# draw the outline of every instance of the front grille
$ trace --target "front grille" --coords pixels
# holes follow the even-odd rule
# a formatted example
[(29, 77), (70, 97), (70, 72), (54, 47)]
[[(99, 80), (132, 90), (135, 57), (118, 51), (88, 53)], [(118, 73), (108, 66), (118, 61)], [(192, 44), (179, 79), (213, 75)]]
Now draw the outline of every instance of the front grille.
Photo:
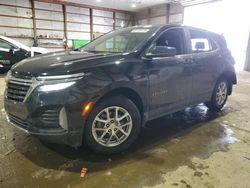
[(40, 117), (40, 121), (42, 122), (41, 126), (44, 127), (57, 127), (59, 124), (59, 113), (60, 109), (51, 109), (47, 110), (41, 113)]
[(30, 77), (20, 78), (15, 77), (11, 76), (7, 84), (7, 91), (6, 95), (7, 99), (18, 102), (23, 102), (28, 91), (32, 83), (32, 79)]
[(10, 122), (16, 125), (24, 128), (28, 126), (27, 122), (26, 121), (19, 118), (13, 115), (8, 113), (8, 118)]

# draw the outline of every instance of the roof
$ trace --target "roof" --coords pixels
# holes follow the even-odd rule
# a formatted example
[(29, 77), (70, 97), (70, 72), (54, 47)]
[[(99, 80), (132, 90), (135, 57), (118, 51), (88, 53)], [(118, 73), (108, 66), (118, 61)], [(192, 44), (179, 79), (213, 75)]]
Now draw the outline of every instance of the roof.
[(138, 25), (133, 27), (143, 27), (141, 28), (152, 26), (152, 27), (156, 27), (165, 29), (173, 27), (180, 27), (192, 29), (208, 33), (215, 35), (218, 35), (219, 37), (220, 34), (210, 31), (200, 28), (191, 26), (189, 26), (182, 24), (159, 24), (155, 25), (145, 25), (147, 26)]
[(9, 42), (10, 43), (18, 47), (19, 48), (25, 49), (26, 51), (30, 51), (30, 47), (27, 46), (17, 41), (7, 37), (0, 35), (0, 39), (2, 39)]

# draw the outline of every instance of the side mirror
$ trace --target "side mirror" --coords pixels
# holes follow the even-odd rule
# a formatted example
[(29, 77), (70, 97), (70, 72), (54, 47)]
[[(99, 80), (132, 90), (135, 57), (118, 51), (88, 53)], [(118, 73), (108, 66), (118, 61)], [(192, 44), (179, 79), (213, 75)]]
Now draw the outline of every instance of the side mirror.
[(152, 57), (150, 58), (159, 57), (168, 57), (176, 55), (177, 51), (176, 48), (172, 47), (162, 46), (156, 46), (152, 51), (146, 54), (147, 57)]
[(8, 51), (13, 54), (14, 54), (22, 49), (18, 48), (10, 47), (12, 48)]

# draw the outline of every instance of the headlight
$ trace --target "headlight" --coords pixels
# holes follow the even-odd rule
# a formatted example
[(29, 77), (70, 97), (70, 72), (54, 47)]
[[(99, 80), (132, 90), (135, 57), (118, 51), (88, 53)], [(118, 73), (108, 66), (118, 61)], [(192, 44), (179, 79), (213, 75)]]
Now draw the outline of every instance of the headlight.
[(64, 75), (46, 76), (42, 76), (36, 77), (36, 79), (38, 82), (40, 86), (38, 86), (38, 91), (48, 92), (49, 91), (55, 91), (65, 89), (69, 87), (74, 84), (75, 84), (76, 81), (83, 78), (84, 74), (85, 73), (78, 73), (76, 74)]
[(11, 75), (11, 71), (8, 71), (8, 72), (5, 78), (5, 79), (6, 84), (9, 80)]
[(48, 92), (49, 91), (56, 91), (60, 90), (65, 89), (73, 85), (74, 84), (76, 83), (74, 82), (67, 82), (65, 83), (51, 84), (47, 85), (43, 85), (38, 87), (38, 91)]

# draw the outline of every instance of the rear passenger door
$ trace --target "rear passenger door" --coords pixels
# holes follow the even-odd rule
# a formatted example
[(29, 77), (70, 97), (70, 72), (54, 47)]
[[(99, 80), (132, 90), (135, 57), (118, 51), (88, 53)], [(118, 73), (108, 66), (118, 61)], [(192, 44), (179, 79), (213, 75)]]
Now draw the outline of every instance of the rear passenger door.
[(208, 32), (192, 29), (188, 29), (189, 37), (189, 53), (192, 54), (192, 73), (193, 81), (191, 97), (191, 104), (196, 104), (201, 102), (205, 102), (209, 100), (212, 94), (213, 89), (217, 78), (224, 63), (221, 63), (222, 57), (220, 54), (218, 46), (215, 41), (213, 41)]

